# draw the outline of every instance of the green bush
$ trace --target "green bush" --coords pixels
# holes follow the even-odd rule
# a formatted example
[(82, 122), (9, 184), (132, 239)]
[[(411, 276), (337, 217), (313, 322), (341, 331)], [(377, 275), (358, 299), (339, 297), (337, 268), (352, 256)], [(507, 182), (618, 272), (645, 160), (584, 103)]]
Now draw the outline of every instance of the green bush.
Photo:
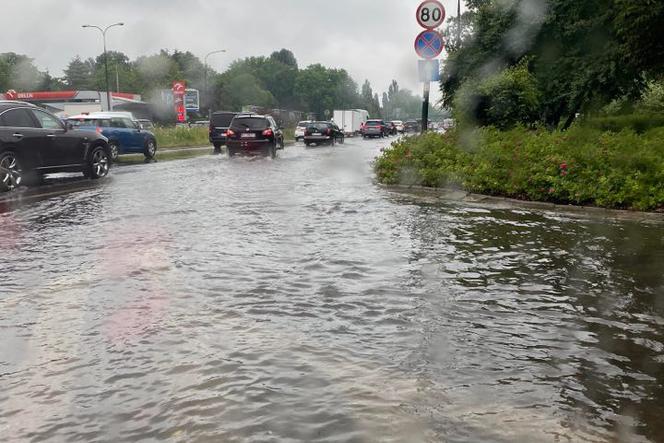
[(594, 117), (581, 120), (578, 124), (586, 127), (603, 131), (619, 132), (627, 129), (632, 130), (640, 134), (644, 133), (652, 128), (664, 127), (664, 114), (630, 114), (626, 115), (620, 115), (601, 117)]
[(209, 131), (207, 127), (158, 127), (153, 130), (156, 137), (158, 146), (161, 147), (196, 147), (209, 145)]
[(638, 105), (644, 112), (653, 113), (657, 113), (664, 114), (664, 81), (660, 81), (658, 82), (650, 82), (642, 96), (641, 100)]
[(528, 71), (527, 60), (486, 79), (468, 81), (462, 85), (457, 94), (454, 102), (455, 116), (464, 126), (494, 126), (501, 129), (505, 129), (513, 127), (520, 123), (530, 124), (535, 122), (539, 119), (540, 99), (535, 77)]
[(521, 126), (506, 132), (489, 127), (469, 132), (454, 131), (443, 136), (432, 134), (404, 139), (392, 145), (376, 161), (375, 168), (379, 181), (388, 184), (417, 184), (427, 186), (458, 186), (472, 192), (531, 200), (592, 205), (610, 208), (625, 208), (641, 210), (664, 209), (664, 128), (652, 129), (641, 135), (629, 129), (614, 133), (577, 126), (565, 132), (527, 129)]

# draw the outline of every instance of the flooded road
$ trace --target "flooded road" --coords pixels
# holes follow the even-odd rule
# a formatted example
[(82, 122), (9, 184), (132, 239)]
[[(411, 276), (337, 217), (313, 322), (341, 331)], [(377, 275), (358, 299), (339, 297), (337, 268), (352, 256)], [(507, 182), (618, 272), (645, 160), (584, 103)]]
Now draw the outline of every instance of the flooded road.
[(369, 165), (383, 142), (355, 140), (333, 148), (288, 147), (276, 160), (207, 157), (113, 169), (109, 180), (51, 191), (47, 196), (4, 204), (0, 218), (0, 434), (5, 441), (256, 441), (389, 441), (402, 442), (557, 441), (664, 441), (664, 224), (522, 209), (509, 209), (452, 201), (436, 203), (375, 187)]

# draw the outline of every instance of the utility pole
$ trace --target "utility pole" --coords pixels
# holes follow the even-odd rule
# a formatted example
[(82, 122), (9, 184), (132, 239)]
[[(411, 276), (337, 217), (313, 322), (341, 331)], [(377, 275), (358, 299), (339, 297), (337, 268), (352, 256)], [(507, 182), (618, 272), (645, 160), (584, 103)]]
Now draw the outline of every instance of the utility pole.
[(205, 55), (204, 60), (204, 89), (205, 104), (208, 109), (208, 114), (210, 114), (210, 108), (209, 110), (210, 103), (208, 87), (208, 57), (214, 54), (220, 53), (224, 53), (227, 51), (224, 49), (212, 51)]
[(423, 93), (424, 97), (422, 111), (422, 133), (428, 132), (428, 125), (430, 94), (430, 81), (425, 81), (424, 84), (424, 88)]
[(111, 112), (113, 109), (113, 105), (111, 97), (109, 76), (108, 61), (106, 41), (106, 33), (110, 28), (118, 26), (124, 26), (124, 23), (120, 22), (108, 26), (104, 28), (94, 25), (83, 25), (82, 28), (93, 28), (98, 30), (102, 33), (103, 41), (105, 72), (106, 93), (107, 99), (108, 107)]
[(457, 17), (457, 22), (458, 20), (457, 27), (457, 49), (460, 49), (461, 45), (461, 31), (462, 27), (461, 20), (461, 0), (458, 0)]

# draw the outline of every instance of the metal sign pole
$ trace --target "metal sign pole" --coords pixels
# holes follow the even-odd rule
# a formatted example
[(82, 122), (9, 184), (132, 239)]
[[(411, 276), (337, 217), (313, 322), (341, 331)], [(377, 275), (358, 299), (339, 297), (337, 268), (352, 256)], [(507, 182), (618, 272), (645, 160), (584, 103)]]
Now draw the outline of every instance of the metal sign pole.
[(424, 85), (423, 95), (424, 97), (422, 111), (422, 133), (426, 132), (428, 129), (429, 106), (430, 90), (430, 82), (425, 80)]

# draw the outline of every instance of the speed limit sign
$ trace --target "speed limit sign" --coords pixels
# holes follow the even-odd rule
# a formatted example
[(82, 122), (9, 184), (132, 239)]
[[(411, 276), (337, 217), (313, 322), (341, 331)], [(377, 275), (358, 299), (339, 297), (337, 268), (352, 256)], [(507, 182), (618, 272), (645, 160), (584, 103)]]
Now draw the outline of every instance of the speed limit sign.
[(434, 29), (440, 26), (444, 21), (446, 15), (444, 6), (438, 0), (427, 0), (420, 4), (417, 10), (417, 22), (423, 27), (427, 29)]

